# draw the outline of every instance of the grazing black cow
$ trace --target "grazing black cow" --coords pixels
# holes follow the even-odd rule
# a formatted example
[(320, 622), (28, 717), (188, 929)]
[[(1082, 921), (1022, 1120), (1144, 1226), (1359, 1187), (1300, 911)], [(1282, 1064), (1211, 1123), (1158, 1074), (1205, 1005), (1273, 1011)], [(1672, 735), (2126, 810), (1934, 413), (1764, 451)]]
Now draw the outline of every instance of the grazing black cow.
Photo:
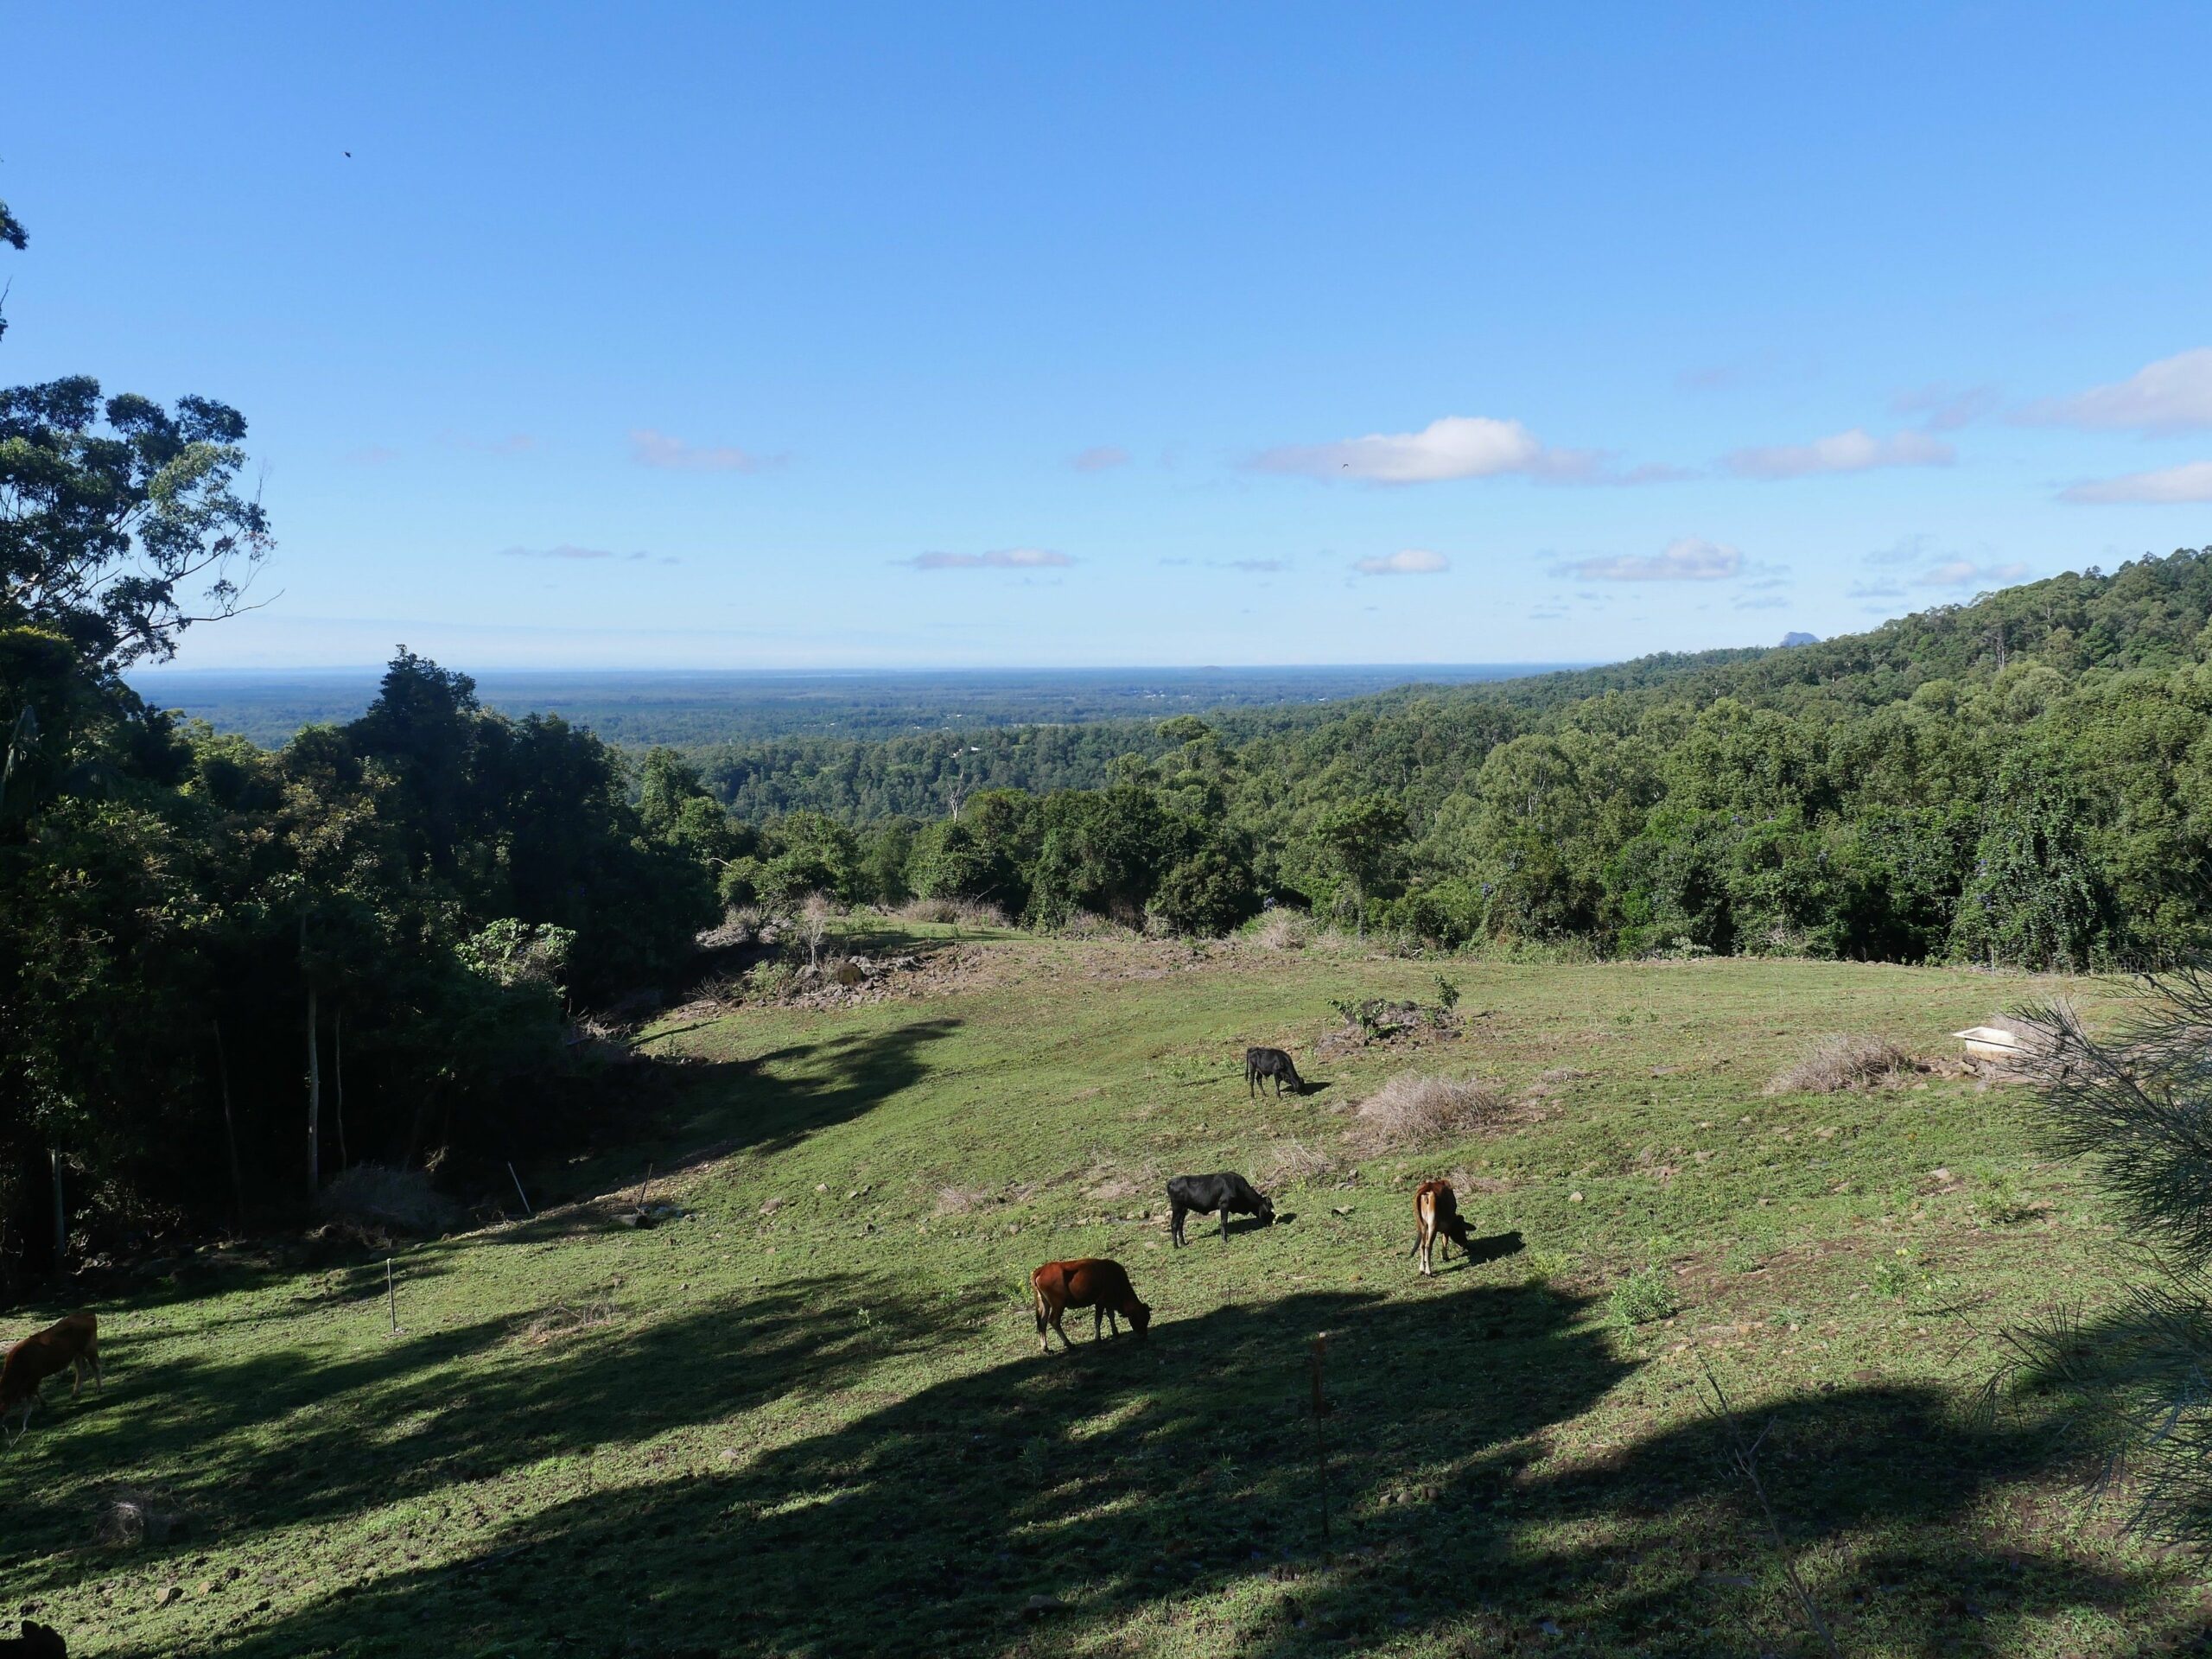
[(1245, 1061), (1249, 1097), (1256, 1094), (1257, 1081), (1271, 1077), (1274, 1080), (1276, 1095), (1280, 1096), (1285, 1079), (1288, 1080), (1294, 1092), (1303, 1094), (1306, 1085), (1289, 1054), (1279, 1048), (1248, 1047)]
[(1270, 1200), (1238, 1173), (1224, 1172), (1208, 1175), (1182, 1175), (1169, 1179), (1166, 1189), (1171, 1205), (1171, 1234), (1173, 1246), (1185, 1246), (1185, 1219), (1187, 1212), (1208, 1213), (1219, 1211), (1221, 1236), (1225, 1243), (1227, 1220), (1231, 1212), (1253, 1215), (1271, 1226), (1275, 1216)]

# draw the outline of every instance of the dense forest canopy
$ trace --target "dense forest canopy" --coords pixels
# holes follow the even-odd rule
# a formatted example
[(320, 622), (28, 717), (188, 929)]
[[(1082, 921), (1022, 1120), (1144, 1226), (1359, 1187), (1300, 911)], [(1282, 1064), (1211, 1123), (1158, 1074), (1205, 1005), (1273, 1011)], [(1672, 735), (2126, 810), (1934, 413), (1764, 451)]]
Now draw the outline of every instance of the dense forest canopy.
[[(1007, 732), (968, 741), (789, 742), (692, 752), (699, 782), (759, 829), (765, 857), (724, 869), (726, 893), (781, 896), (778, 860), (793, 844), (830, 849), (814, 867), (841, 872), (845, 896), (975, 896), (1045, 924), (1082, 908), (1141, 920), (1178, 866), (1192, 856), (1189, 824), (1206, 825), (1207, 856), (1236, 873), (1223, 890), (1304, 904), (1445, 946), (1482, 939), (1577, 941), (1601, 952), (1748, 951), (2075, 966), (2174, 961), (2212, 944), (2205, 880), (2212, 664), (2212, 549), (2047, 580), (1898, 620), (1871, 632), (1783, 649), (1675, 655), (1480, 686), (1402, 689), (1330, 711)], [(1071, 884), (1065, 872), (1096, 860), (1075, 820), (1113, 823), (1096, 836), (1143, 851), (1140, 877)]]

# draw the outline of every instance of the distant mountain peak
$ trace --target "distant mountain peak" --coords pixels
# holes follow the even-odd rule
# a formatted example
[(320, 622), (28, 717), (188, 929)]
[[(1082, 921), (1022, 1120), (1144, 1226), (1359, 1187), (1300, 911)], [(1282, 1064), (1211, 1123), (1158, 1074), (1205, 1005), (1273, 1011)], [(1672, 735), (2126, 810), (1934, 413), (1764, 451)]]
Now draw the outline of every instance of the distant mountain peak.
[(1780, 642), (1781, 648), (1810, 645), (1819, 643), (1818, 637), (1809, 632), (1799, 631), (1792, 631), (1786, 633)]

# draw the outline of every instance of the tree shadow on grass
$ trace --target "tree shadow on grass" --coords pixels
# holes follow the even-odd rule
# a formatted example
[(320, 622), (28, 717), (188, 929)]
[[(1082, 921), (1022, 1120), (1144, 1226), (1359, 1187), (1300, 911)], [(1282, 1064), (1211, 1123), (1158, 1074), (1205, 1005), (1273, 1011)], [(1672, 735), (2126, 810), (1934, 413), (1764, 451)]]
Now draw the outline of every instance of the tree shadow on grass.
[(175, 1553), (248, 1545), (255, 1535), (350, 1516), (400, 1498), (428, 1498), (538, 1462), (733, 1417), (792, 1391), (832, 1391), (876, 1363), (933, 1340), (934, 1322), (958, 1311), (943, 1299), (916, 1306), (880, 1281), (849, 1273), (811, 1278), (747, 1300), (730, 1299), (662, 1319), (619, 1304), (570, 1319), (502, 1319), (394, 1339), (334, 1358), (304, 1350), (276, 1351), (238, 1361), (174, 1360), (137, 1395), (110, 1394), (107, 1418), (31, 1443), (0, 1465), (11, 1491), (4, 1547), (18, 1565), (10, 1579), (28, 1592), (75, 1580), (99, 1554), (91, 1546), (92, 1513), (79, 1482), (98, 1460), (160, 1490), (192, 1522)]
[(938, 1017), (910, 1020), (887, 1029), (847, 1032), (820, 1042), (793, 1044), (748, 1059), (687, 1065), (680, 1097), (661, 1133), (645, 1141), (626, 1141), (620, 1151), (591, 1158), (581, 1171), (565, 1173), (569, 1191), (548, 1183), (541, 1198), (543, 1213), (498, 1231), (499, 1243), (534, 1243), (610, 1227), (607, 1217), (575, 1202), (613, 1188), (625, 1192), (641, 1186), (649, 1166), (657, 1178), (677, 1176), (708, 1162), (745, 1151), (767, 1156), (787, 1149), (823, 1129), (852, 1121), (922, 1080), (929, 1070), (925, 1050), (960, 1029), (959, 1020)]
[[(653, 1484), (569, 1496), (497, 1531), (465, 1562), (367, 1580), (266, 1628), (241, 1627), (226, 1650), (255, 1656), (457, 1651), (845, 1656), (1180, 1649), (1268, 1656), (1369, 1650), (1391, 1643), (1465, 1654), (1547, 1650), (1561, 1635), (1591, 1651), (1675, 1655), (1793, 1651), (1783, 1592), (1715, 1424), (1700, 1421), (1547, 1471), (1544, 1450), (1607, 1392), (1653, 1386), (1575, 1301), (1541, 1287), (1474, 1284), (1412, 1302), (1333, 1292), (1236, 1307), (1041, 1358), (1031, 1355), (931, 1387), (840, 1427), (727, 1465), (702, 1453)], [(2037, 1619), (2120, 1620), (2142, 1611), (2150, 1579), (1990, 1539), (1983, 1506), (2008, 1483), (2043, 1471), (2040, 1435), (1967, 1421), (1936, 1390), (1898, 1385), (1798, 1397), (1776, 1411), (1765, 1475), (1801, 1565), (1853, 1650), (1910, 1656), (2018, 1652)], [(621, 1408), (603, 1396), (613, 1376), (593, 1363), (570, 1378), (481, 1378), (470, 1388), (474, 1411), (543, 1433), (569, 1396), (596, 1435), (715, 1421), (743, 1403), (682, 1390), (651, 1407)], [(1322, 1550), (1306, 1340), (1327, 1329), (1333, 1548)], [(652, 1372), (681, 1334), (644, 1331), (624, 1363)], [(794, 1371), (842, 1351), (816, 1334), (787, 1351)], [(1031, 1597), (1055, 1598), (1032, 1630), (1022, 1613)]]

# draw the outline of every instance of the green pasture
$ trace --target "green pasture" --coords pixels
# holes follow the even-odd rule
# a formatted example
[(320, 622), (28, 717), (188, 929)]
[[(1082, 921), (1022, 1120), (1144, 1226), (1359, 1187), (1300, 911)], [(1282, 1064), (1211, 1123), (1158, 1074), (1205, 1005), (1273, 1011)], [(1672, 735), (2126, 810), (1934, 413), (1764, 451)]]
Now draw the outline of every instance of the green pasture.
[[(648, 1049), (680, 1071), (679, 1107), (650, 1143), (531, 1179), (632, 1190), (645, 1174), (687, 1215), (634, 1231), (600, 1201), (397, 1251), (395, 1335), (380, 1256), (283, 1273), (251, 1251), (203, 1252), (140, 1294), (100, 1303), (107, 1389), (73, 1405), (61, 1385), (0, 1466), (0, 1611), (54, 1623), (83, 1655), (872, 1655), (1742, 1654), (1802, 1652), (1778, 1556), (1699, 1395), (1707, 1369), (1739, 1405), (1792, 1560), (1852, 1655), (2123, 1655), (2185, 1645), (2211, 1618), (2196, 1573), (2120, 1539), (2061, 1440), (2029, 1411), (1976, 1409), (2008, 1319), (2107, 1293), (2118, 1243), (2078, 1170), (2043, 1160), (2024, 1092), (1942, 1073), (1864, 1093), (1763, 1095), (1767, 1079), (1823, 1032), (1873, 1033), (1943, 1058), (1951, 1030), (2060, 985), (1970, 972), (1782, 960), (1528, 967), (1146, 943), (972, 942), (926, 997), (671, 1016)], [(1150, 1335), (1039, 1355), (1025, 1281), (1043, 1260), (1116, 1256), (1155, 1311)], [(1363, 1139), (1355, 1103), (1402, 1070), (1488, 1079), (1508, 1103), (1495, 1124), (1433, 1148), (1382, 1151)], [(1276, 1179), (1280, 1223), (1167, 1246), (1163, 1181), (1222, 1167)], [(1434, 998), (1438, 968), (1459, 983), (1459, 1032), (1316, 1056), (1338, 997)], [(1412, 1183), (1452, 1173), (1487, 1259), (1421, 1280), (1408, 1260)], [(1292, 1047), (1316, 1091), (1249, 1099), (1240, 1056), (1254, 1041)], [(98, 1519), (119, 1494), (179, 1520), (160, 1541), (103, 1542)], [(1310, 1407), (1312, 1341), (1326, 1332), (1325, 1481)], [(11, 1310), (11, 1336), (60, 1308)]]

